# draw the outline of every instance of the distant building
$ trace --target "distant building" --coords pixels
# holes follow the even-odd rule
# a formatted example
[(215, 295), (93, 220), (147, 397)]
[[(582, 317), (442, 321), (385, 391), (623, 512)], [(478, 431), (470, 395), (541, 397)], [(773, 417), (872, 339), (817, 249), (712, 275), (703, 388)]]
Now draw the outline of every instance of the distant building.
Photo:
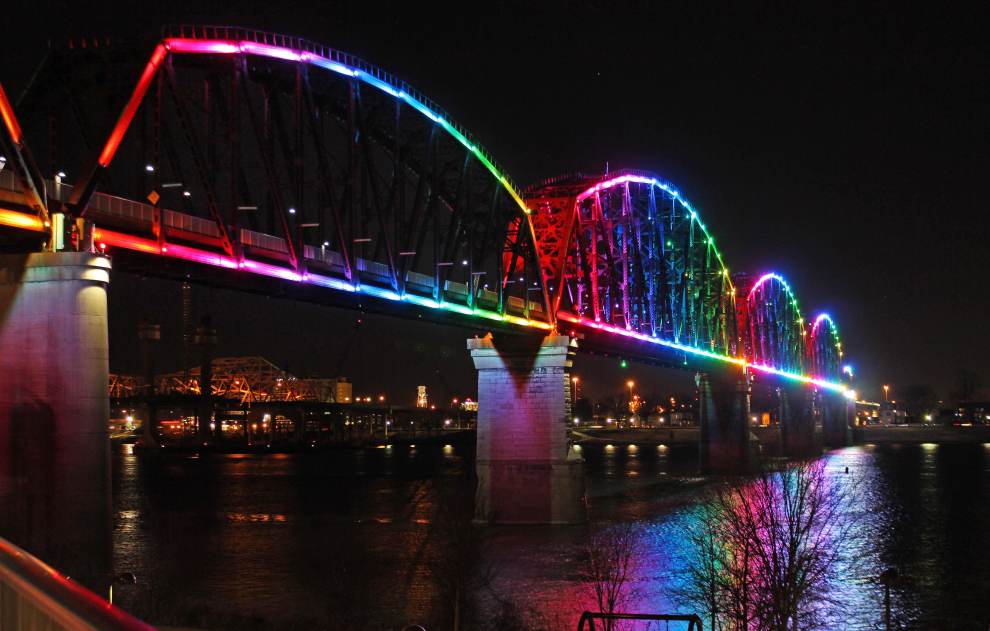
[(908, 422), (906, 410), (900, 409), (896, 406), (896, 402), (884, 402), (880, 404), (879, 413), (879, 422), (886, 425), (899, 424), (904, 424)]
[(478, 408), (478, 403), (467, 397), (461, 404), (461, 410), (468, 411), (477, 412)]
[(335, 378), (334, 391), (334, 401), (337, 403), (349, 403), (352, 401), (353, 393), (353, 385), (343, 377)]
[(963, 423), (984, 424), (990, 424), (990, 401), (976, 401), (960, 404), (958, 408), (958, 417)]
[(416, 408), (425, 408), (429, 407), (427, 392), (425, 385), (421, 385), (417, 387)]

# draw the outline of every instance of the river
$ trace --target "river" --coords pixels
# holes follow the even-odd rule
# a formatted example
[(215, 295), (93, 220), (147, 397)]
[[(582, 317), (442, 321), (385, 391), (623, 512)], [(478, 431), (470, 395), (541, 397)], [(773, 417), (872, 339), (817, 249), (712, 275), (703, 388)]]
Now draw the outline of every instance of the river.
[[(136, 583), (115, 586), (115, 602), (153, 623), (220, 628), (395, 628), (415, 622), (431, 629), (449, 628), (442, 585), (431, 578), (446, 571), (468, 549), (475, 569), (476, 615), (489, 620), (507, 607), (550, 628), (573, 629), (580, 611), (592, 607), (591, 593), (581, 578), (581, 548), (588, 526), (470, 528), (466, 519), (467, 475), (473, 466), (472, 446), (438, 444), (296, 454), (138, 456), (130, 445), (114, 446), (114, 572), (135, 574)], [(825, 455), (828, 475), (855, 491), (851, 508), (857, 515), (859, 569), (836, 584), (837, 606), (828, 613), (831, 628), (876, 629), (882, 622), (882, 592), (874, 577), (887, 567), (896, 567), (901, 577), (892, 595), (893, 618), (901, 629), (987, 629), (990, 615), (990, 444), (922, 445), (853, 446)], [(592, 527), (634, 523), (637, 565), (631, 609), (661, 612), (684, 611), (674, 596), (692, 554), (685, 532), (710, 481), (697, 476), (693, 448), (622, 446), (584, 446)]]

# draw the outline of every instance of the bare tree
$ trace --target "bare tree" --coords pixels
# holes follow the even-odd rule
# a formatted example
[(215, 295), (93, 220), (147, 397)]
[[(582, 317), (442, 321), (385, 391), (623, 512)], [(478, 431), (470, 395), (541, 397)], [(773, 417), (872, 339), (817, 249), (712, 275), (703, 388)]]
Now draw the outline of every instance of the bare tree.
[[(634, 554), (636, 541), (635, 531), (632, 524), (622, 523), (609, 526), (601, 527), (591, 532), (584, 546), (582, 578), (593, 594), (599, 611), (606, 614), (620, 612), (622, 608), (635, 598), (635, 591), (630, 584), (638, 566), (637, 558)], [(605, 620), (605, 631), (613, 631), (613, 621)]]
[(712, 491), (700, 513), (701, 521), (690, 537), (696, 549), (686, 579), (685, 600), (707, 612), (712, 628), (743, 630), (753, 628), (781, 631), (816, 628), (824, 624), (818, 613), (834, 601), (830, 588), (840, 563), (849, 564), (856, 522), (848, 508), (850, 490), (839, 487), (826, 475), (824, 461), (798, 463), (787, 469), (765, 472), (755, 479), (721, 486)]

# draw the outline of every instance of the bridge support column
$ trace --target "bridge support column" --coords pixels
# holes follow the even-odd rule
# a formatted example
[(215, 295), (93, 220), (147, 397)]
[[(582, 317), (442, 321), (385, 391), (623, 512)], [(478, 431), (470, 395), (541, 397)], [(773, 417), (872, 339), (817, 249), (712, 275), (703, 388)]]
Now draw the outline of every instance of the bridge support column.
[(815, 391), (810, 387), (786, 384), (777, 389), (782, 453), (787, 458), (814, 458), (822, 453), (822, 432), (815, 404)]
[(111, 552), (109, 438), (107, 286), (109, 282), (110, 260), (85, 252), (48, 252), (0, 256), (0, 533), (103, 595), (107, 591)]
[(825, 445), (830, 448), (838, 448), (848, 446), (852, 444), (851, 426), (852, 420), (855, 416), (855, 402), (840, 394), (822, 392), (822, 401), (823, 432)]
[(577, 343), (568, 336), (549, 335), (543, 338), (510, 337), (495, 339), (489, 336), (469, 339), (467, 345), (479, 374), (477, 426), (477, 487), (475, 521), (487, 523), (533, 523), (556, 524), (579, 523), (585, 521), (583, 461), (569, 443), (567, 434), (569, 370)]
[(749, 427), (751, 388), (750, 377), (745, 372), (735, 372), (730, 375), (718, 376), (701, 373), (696, 374), (698, 393), (698, 414), (700, 430), (700, 468), (703, 473), (728, 474), (744, 474), (756, 469), (759, 459), (759, 444)]

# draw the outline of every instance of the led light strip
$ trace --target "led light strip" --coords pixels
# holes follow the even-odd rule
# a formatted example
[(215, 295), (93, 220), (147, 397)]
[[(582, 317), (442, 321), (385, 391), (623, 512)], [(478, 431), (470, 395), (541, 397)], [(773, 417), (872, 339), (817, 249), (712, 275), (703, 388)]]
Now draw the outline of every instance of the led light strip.
[[(600, 182), (578, 195), (575, 203), (579, 203), (591, 196), (618, 185), (630, 182), (650, 185), (660, 189), (672, 196), (688, 214), (692, 221), (700, 227), (708, 243), (713, 249), (724, 274), (728, 279), (728, 270), (716, 245), (714, 239), (709, 232), (696, 211), (688, 201), (681, 196), (679, 192), (670, 185), (654, 177), (631, 174), (624, 174), (611, 179)], [(730, 279), (729, 278), (730, 289), (734, 289)]]
[[(98, 228), (94, 236), (97, 243), (151, 254), (155, 254), (231, 270), (243, 269), (255, 274), (294, 282), (311, 284), (356, 294), (361, 294), (392, 301), (409, 303), (424, 307), (545, 330), (553, 329), (549, 323), (509, 314), (503, 315), (493, 311), (434, 299), (413, 294), (400, 294), (392, 290), (368, 285), (354, 285), (344, 280), (311, 272), (301, 274), (279, 266), (247, 259), (239, 262), (225, 255), (173, 243), (160, 246), (156, 241), (109, 230)], [(5, 216), (0, 212), (0, 220)]]
[(816, 337), (817, 329), (822, 322), (828, 322), (829, 331), (832, 337), (840, 358), (840, 360), (843, 356), (842, 346), (838, 328), (834, 321), (828, 313), (824, 312), (817, 315), (813, 323), (811, 331), (811, 336), (813, 339)]
[(519, 193), (504, 174), (495, 167), (480, 148), (470, 140), (444, 117), (405, 91), (364, 71), (310, 52), (243, 40), (167, 38), (161, 43), (170, 52), (200, 54), (233, 54), (244, 53), (288, 61), (306, 63), (346, 76), (355, 78), (388, 94), (403, 101), (440, 126), (473, 154), (500, 183), (524, 213), (529, 214), (529, 210)]
[[(225, 255), (176, 244), (160, 245), (155, 241), (97, 227), (94, 237), (97, 243), (150, 254), (155, 254), (226, 269), (246, 269), (255, 274), (297, 282), (302, 282), (358, 294), (476, 317), (549, 331), (553, 328), (549, 323), (509, 314), (503, 315), (493, 311), (442, 301), (409, 293), (401, 295), (391, 290), (367, 285), (354, 286), (343, 280), (310, 272), (302, 275), (282, 267), (256, 261), (246, 260), (240, 263)], [(635, 339), (701, 357), (731, 364), (805, 383), (848, 395), (851, 391), (841, 384), (784, 371), (769, 366), (748, 363), (745, 359), (728, 356), (589, 320), (561, 311), (557, 316), (559, 320)], [(33, 216), (0, 208), (0, 225), (43, 231), (40, 220)]]
[(844, 384), (831, 382), (826, 380), (786, 371), (762, 364), (751, 363), (742, 358), (733, 357), (681, 344), (644, 334), (585, 319), (566, 312), (560, 312), (556, 315), (558, 320), (592, 328), (654, 344), (679, 351), (765, 373), (812, 385), (849, 396), (850, 391)]
[[(831, 382), (820, 378), (794, 373), (763, 364), (750, 363), (743, 358), (732, 357), (666, 340), (629, 330), (587, 320), (569, 313), (557, 312), (556, 319), (562, 320), (655, 344), (701, 357), (733, 364), (796, 381), (813, 385), (849, 396), (853, 391), (847, 388), (844, 384)], [(728, 271), (711, 235), (693, 207), (673, 186), (655, 177), (633, 174), (623, 174), (613, 178), (602, 181), (584, 191), (576, 197), (576, 203), (580, 203), (591, 196), (616, 186), (630, 182), (650, 185), (659, 188), (678, 201), (691, 218), (701, 229), (715, 253), (718, 261), (728, 279)], [(768, 281), (775, 280), (781, 283), (799, 316), (798, 322), (804, 331), (804, 319), (800, 311), (796, 297), (785, 279), (776, 273), (767, 273), (760, 277), (750, 290), (749, 297), (759, 287)], [(729, 278), (730, 287), (734, 293), (734, 288)]]

